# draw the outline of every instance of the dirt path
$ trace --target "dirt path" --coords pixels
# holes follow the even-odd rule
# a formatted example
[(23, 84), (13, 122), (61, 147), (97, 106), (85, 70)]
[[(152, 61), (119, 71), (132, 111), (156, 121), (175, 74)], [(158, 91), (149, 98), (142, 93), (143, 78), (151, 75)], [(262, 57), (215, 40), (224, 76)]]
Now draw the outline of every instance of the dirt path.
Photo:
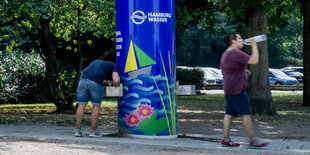
[(252, 149), (247, 146), (247, 137), (234, 137), (234, 140), (240, 142), (241, 146), (236, 148), (220, 147), (219, 140), (220, 142), (219, 135), (215, 136), (202, 135), (188, 135), (185, 139), (183, 135), (178, 138), (168, 139), (147, 139), (112, 136), (106, 136), (99, 138), (88, 138), (89, 127), (85, 127), (83, 131), (83, 137), (73, 137), (73, 127), (69, 126), (58, 126), (54, 124), (44, 123), (37, 123), (30, 122), (26, 123), (15, 123), (7, 125), (3, 124), (0, 124), (0, 155), (21, 154), (29, 154), (33, 155), (40, 154), (48, 155), (61, 154), (114, 154), (192, 154), (224, 154), (228, 155), (241, 154), (261, 155), (274, 154), (278, 155), (305, 154), (310, 154), (310, 142), (296, 140), (268, 139), (272, 143), (262, 149)]
[[(310, 141), (310, 135), (308, 134), (310, 130), (310, 121), (294, 120), (286, 120), (285, 122), (271, 121), (257, 121), (255, 118), (259, 116), (253, 116), (254, 123), (254, 127), (256, 131), (257, 136), (262, 138), (275, 139), (294, 139), (299, 140)], [(209, 119), (208, 116), (209, 115), (190, 112), (185, 113), (180, 111), (178, 114), (178, 121), (177, 128), (179, 134), (192, 134), (215, 135), (222, 135), (222, 119)], [(0, 120), (7, 120), (32, 123), (34, 124), (39, 123), (47, 123), (56, 124), (62, 126), (71, 126), (74, 128), (75, 119), (75, 115), (70, 114), (30, 114), (26, 115), (22, 114), (17, 115), (9, 114), (11, 115), (5, 114), (7, 115), (0, 114)], [(101, 115), (100, 118), (99, 129), (104, 132), (113, 133), (117, 133), (117, 117), (114, 115)], [(231, 132), (231, 136), (245, 136), (244, 130), (242, 125), (241, 118), (235, 118), (232, 125)], [(85, 121), (90, 120), (90, 116), (85, 114)], [(83, 126), (89, 127), (90, 123)], [(222, 114), (220, 114), (219, 118), (221, 118)]]

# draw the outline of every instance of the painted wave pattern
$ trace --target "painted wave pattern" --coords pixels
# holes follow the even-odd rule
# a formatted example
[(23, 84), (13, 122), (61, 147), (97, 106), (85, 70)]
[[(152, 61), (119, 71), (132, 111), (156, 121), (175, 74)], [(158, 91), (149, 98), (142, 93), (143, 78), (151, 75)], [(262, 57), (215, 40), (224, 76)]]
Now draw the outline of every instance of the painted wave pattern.
[[(130, 127), (126, 124), (125, 117), (136, 110), (140, 106), (143, 104), (147, 104), (155, 108), (153, 109), (157, 114), (156, 120), (166, 116), (165, 111), (162, 104), (162, 100), (164, 101), (166, 110), (170, 108), (168, 105), (169, 99), (166, 86), (166, 78), (160, 75), (154, 76), (143, 74), (137, 77), (136, 79), (132, 79), (129, 77), (120, 76), (123, 84), (123, 97), (118, 99), (118, 117), (119, 117), (118, 121), (119, 126), (127, 131), (127, 133), (133, 134), (144, 135), (149, 135), (151, 134), (146, 134), (139, 130), (136, 126)], [(164, 135), (169, 135), (169, 131), (168, 128), (160, 133), (156, 134), (157, 136)], [(170, 91), (174, 90), (174, 85), (169, 84)], [(166, 111), (169, 120), (171, 120), (170, 115), (170, 110)], [(159, 94), (159, 93), (161, 94), (161, 99)], [(156, 81), (156, 84), (153, 82)]]

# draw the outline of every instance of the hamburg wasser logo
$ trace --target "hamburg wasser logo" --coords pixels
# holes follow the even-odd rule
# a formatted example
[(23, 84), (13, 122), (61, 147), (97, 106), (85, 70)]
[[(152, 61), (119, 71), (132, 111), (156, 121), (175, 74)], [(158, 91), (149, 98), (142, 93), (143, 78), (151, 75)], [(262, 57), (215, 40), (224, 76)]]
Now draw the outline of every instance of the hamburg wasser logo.
[(163, 12), (147, 12), (147, 14), (146, 14), (142, 11), (141, 10), (137, 10), (132, 14), (130, 18), (133, 22), (133, 23), (137, 24), (141, 24), (145, 22), (146, 19), (148, 22), (157, 23), (166, 23), (171, 19), (172, 15), (171, 13)]
[(143, 12), (139, 10), (138, 10), (134, 12), (130, 18), (135, 24), (142, 24), (145, 20), (147, 17), (144, 13), (145, 12)]

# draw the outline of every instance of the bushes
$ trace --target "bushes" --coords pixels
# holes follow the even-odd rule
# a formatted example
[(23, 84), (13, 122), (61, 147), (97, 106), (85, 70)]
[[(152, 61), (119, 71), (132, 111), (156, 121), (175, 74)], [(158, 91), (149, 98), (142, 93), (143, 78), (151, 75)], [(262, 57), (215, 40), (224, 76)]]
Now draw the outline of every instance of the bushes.
[(5, 53), (1, 53), (0, 58), (0, 103), (22, 103), (41, 102), (45, 102), (49, 100), (45, 97), (46, 91), (44, 85), (45, 64), (42, 60), (38, 54), (32, 53), (12, 52), (10, 51)]
[(180, 85), (196, 85), (196, 89), (198, 90), (202, 88), (203, 86), (204, 76), (204, 72), (198, 69), (199, 68), (189, 69), (185, 69), (177, 68), (176, 71), (177, 76), (177, 80), (178, 80)]

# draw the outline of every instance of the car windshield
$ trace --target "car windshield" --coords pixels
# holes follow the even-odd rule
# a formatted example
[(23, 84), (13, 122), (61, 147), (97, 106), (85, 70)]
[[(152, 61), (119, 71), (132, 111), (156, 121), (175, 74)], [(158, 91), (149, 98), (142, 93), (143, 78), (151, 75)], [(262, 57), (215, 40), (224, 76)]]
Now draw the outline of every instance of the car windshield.
[(286, 72), (287, 75), (294, 76), (298, 76), (301, 75), (297, 73), (299, 72)]
[(288, 77), (288, 75), (287, 75), (281, 71), (279, 70), (271, 70), (271, 72), (275, 75), (273, 76), (280, 77)]
[(222, 72), (219, 70), (215, 69), (211, 70), (216, 73), (218, 75), (222, 75)]
[(215, 73), (207, 69), (202, 69), (204, 72), (206, 77), (207, 76), (214, 76)]

